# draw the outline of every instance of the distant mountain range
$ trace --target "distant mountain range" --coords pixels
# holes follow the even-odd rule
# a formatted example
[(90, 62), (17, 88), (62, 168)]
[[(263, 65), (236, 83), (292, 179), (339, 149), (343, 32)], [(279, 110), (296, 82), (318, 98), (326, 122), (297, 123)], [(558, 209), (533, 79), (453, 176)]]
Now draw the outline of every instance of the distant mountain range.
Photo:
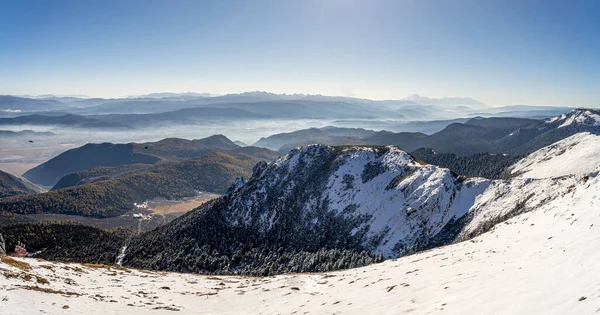
[[(377, 101), (359, 98), (296, 94), (276, 94), (264, 92), (246, 92), (246, 93), (222, 95), (218, 96), (200, 93), (156, 93), (124, 98), (84, 98), (76, 96), (56, 96), (48, 95), (30, 98), (11, 96), (0, 96), (0, 116), (7, 118), (31, 115), (37, 116), (11, 121), (4, 121), (0, 124), (22, 125), (26, 124), (49, 125), (53, 124), (87, 128), (99, 127), (106, 128), (141, 126), (150, 123), (199, 122), (206, 118), (249, 119), (277, 118), (292, 119), (340, 119), (429, 120), (452, 119), (479, 115), (487, 117), (516, 117), (540, 119), (554, 116), (569, 109), (565, 107), (547, 107), (519, 105), (500, 107), (491, 107), (471, 98), (431, 98), (415, 95), (399, 100), (389, 100)], [(39, 116), (64, 116), (75, 115), (76, 119), (71, 116), (51, 119)], [(148, 116), (134, 116), (145, 114), (156, 114)], [(86, 122), (82, 116), (93, 120)], [(111, 116), (124, 114), (132, 116)]]
[(282, 133), (259, 139), (253, 146), (265, 147), (283, 152), (287, 152), (295, 147), (315, 143), (319, 143), (331, 145), (352, 144), (362, 143), (361, 139), (372, 135), (376, 133), (375, 131), (362, 129), (329, 127), (323, 128), (313, 128), (286, 133)]
[(0, 137), (8, 137), (6, 138), (13, 137), (19, 137), (24, 136), (22, 137), (35, 136), (51, 136), (55, 135), (54, 133), (50, 132), (39, 132), (31, 130), (14, 131), (6, 130), (0, 130)]
[(520, 155), (528, 154), (542, 147), (576, 133), (588, 131), (594, 133), (598, 132), (596, 121), (600, 111), (592, 109), (575, 109), (563, 115), (544, 120), (538, 120), (519, 118), (506, 118), (496, 117), (488, 118), (478, 117), (470, 119), (462, 123), (451, 123), (442, 130), (430, 135), (417, 132), (401, 132), (397, 133), (385, 131), (378, 132), (361, 129), (359, 134), (348, 128), (331, 128), (300, 130), (290, 133), (278, 134), (258, 140), (255, 145), (275, 149), (284, 154), (295, 147), (316, 143), (332, 145), (351, 144), (380, 145), (394, 145), (411, 152), (420, 148), (429, 148), (441, 153), (451, 153), (460, 156), (467, 156), (477, 153), (486, 153)]
[(455, 97), (433, 98), (426, 97), (416, 94), (412, 94), (402, 100), (404, 100), (413, 102), (418, 104), (429, 105), (435, 105), (443, 107), (451, 107), (464, 106), (471, 109), (480, 108), (485, 108), (489, 106), (479, 101), (466, 97)]
[(42, 115), (37, 114), (33, 115), (27, 115), (10, 118), (0, 118), (0, 126), (18, 126), (22, 125), (27, 126), (59, 126), (77, 128), (95, 129), (100, 128), (108, 129), (109, 128), (129, 128), (127, 125), (116, 122), (116, 123), (109, 120), (102, 120), (91, 117), (70, 114), (62, 115), (47, 115), (49, 114)]
[[(75, 241), (71, 230), (52, 224), (46, 230), (35, 227), (25, 228), (43, 235), (29, 235), (10, 228), (10, 236), (48, 249), (38, 254), (44, 258), (71, 261), (115, 261), (115, 248), (124, 250), (120, 262), (127, 267), (201, 273), (267, 275), (289, 272), (325, 271), (355, 267), (473, 238), (514, 217), (537, 209), (547, 210), (577, 204), (572, 213), (592, 203), (578, 202), (580, 196), (592, 196), (598, 187), (600, 144), (600, 111), (580, 108), (549, 119), (537, 120), (518, 118), (473, 118), (461, 123), (452, 123), (435, 134), (378, 132), (363, 129), (329, 127), (276, 135), (259, 140), (262, 144), (283, 147), (306, 141), (339, 141), (344, 145), (313, 144), (290, 150), (283, 156), (266, 148), (240, 147), (221, 135), (198, 140), (168, 139), (152, 143), (95, 144), (68, 151), (48, 162), (38, 170), (41, 178), (54, 178), (56, 174), (44, 172), (54, 168), (66, 173), (50, 192), (0, 198), (0, 214), (58, 213), (99, 218), (118, 217), (132, 210), (133, 204), (155, 198), (179, 198), (193, 195), (199, 190), (216, 192), (223, 195), (154, 230), (135, 236), (110, 234), (111, 244)], [(97, 230), (76, 227), (78, 235), (104, 235)], [(149, 161), (141, 163), (130, 158), (138, 154)], [(395, 145), (417, 148), (412, 153)], [(58, 231), (49, 236), (41, 231)]]

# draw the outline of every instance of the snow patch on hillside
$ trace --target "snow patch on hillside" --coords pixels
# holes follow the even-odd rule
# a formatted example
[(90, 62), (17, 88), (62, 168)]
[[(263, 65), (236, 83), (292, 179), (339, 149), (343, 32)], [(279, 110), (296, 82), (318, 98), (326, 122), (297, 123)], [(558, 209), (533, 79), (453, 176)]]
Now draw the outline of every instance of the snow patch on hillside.
[(600, 126), (600, 113), (595, 110), (579, 108), (567, 113), (546, 120), (545, 123), (552, 123), (563, 122), (558, 128), (566, 127), (574, 124), (584, 126)]
[(597, 169), (600, 165), (600, 136), (584, 132), (586, 133), (579, 133), (536, 151), (518, 162), (511, 169), (511, 173), (516, 175), (520, 178), (543, 178), (558, 177), (571, 174), (584, 175)]
[[(428, 165), (423, 167), (405, 152), (392, 146), (388, 152), (379, 157), (373, 152), (365, 154), (364, 150), (354, 151), (345, 159), (340, 167), (329, 178), (327, 189), (322, 195), (322, 200), (329, 202), (329, 208), (340, 213), (349, 212), (347, 216), (367, 216), (371, 218), (359, 228), (368, 228), (367, 241), (373, 242), (377, 238), (381, 239), (375, 245), (374, 251), (387, 257), (396, 257), (403, 252), (397, 246), (401, 241), (406, 248), (411, 247), (424, 232), (429, 237), (434, 237), (453, 215), (448, 213), (455, 189), (455, 179), (448, 170)], [(379, 167), (381, 174), (366, 176), (371, 170), (376, 174)]]
[[(522, 174), (513, 180), (490, 180), (479, 178), (458, 178), (447, 169), (418, 163), (406, 152), (396, 147), (370, 147), (356, 146), (341, 148), (313, 145), (297, 149), (269, 164), (258, 178), (251, 179), (241, 194), (234, 195), (226, 214), (233, 226), (258, 224), (257, 229), (263, 233), (270, 231), (291, 208), (300, 209), (305, 228), (327, 223), (332, 217), (322, 214), (332, 212), (353, 225), (348, 236), (358, 236), (363, 247), (373, 252), (389, 258), (399, 257), (429, 244), (449, 223), (461, 220), (458, 239), (466, 239), (485, 232), (496, 224), (516, 215), (537, 209), (571, 192), (573, 188), (582, 182), (583, 176), (600, 169), (600, 137), (589, 133), (580, 133), (537, 151), (516, 164), (512, 172)], [(323, 166), (322, 178), (300, 184), (298, 180), (308, 170)], [(312, 189), (311, 185), (319, 188), (299, 199), (299, 194)], [(320, 164), (325, 159), (332, 159), (332, 164)]]
[[(575, 183), (571, 191), (529, 212), (516, 217), (471, 240), (360, 268), (319, 274), (292, 274), (268, 277), (208, 276), (178, 273), (146, 271), (89, 265), (56, 263), (32, 259), (15, 258), (32, 266), (26, 272), (0, 260), (0, 314), (10, 315), (39, 313), (52, 314), (74, 313), (79, 314), (160, 314), (174, 312), (178, 314), (251, 314), (279, 313), (340, 314), (398, 314), (408, 312), (420, 314), (592, 314), (600, 308), (600, 253), (597, 249), (600, 227), (600, 176), (591, 176), (588, 181)], [(473, 195), (490, 183), (475, 179), (464, 184), (463, 197), (456, 196), (468, 205)], [(503, 182), (497, 182), (491, 192), (504, 190)], [(531, 183), (547, 183), (547, 180), (532, 180)]]

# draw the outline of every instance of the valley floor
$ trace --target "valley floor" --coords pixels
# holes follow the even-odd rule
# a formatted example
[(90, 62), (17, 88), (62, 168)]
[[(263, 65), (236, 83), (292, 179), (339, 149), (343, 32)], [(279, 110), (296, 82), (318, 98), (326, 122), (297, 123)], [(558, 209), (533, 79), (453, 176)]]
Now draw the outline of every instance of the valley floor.
[(401, 314), (592, 314), (600, 311), (600, 194), (594, 184), (576, 192), (571, 204), (556, 203), (506, 221), (487, 233), (468, 241), (361, 268), (321, 274), (292, 274), (270, 277), (209, 276), (136, 270), (88, 265), (55, 263), (33, 259), (15, 259), (30, 265), (30, 269), (4, 257), (0, 266), (0, 314), (163, 314), (177, 311), (181, 314)]

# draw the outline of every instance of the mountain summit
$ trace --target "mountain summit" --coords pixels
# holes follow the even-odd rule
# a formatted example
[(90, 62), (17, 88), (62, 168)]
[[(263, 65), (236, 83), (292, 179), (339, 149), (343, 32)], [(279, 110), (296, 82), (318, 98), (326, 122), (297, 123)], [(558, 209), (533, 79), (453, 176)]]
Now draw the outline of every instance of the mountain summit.
[(577, 108), (572, 111), (556, 117), (547, 120), (544, 122), (549, 123), (560, 124), (559, 128), (573, 125), (584, 126), (595, 126), (600, 127), (600, 110), (581, 108)]
[[(253, 273), (255, 268), (273, 267), (259, 274), (267, 274), (290, 271), (312, 271), (345, 268), (339, 264), (302, 264), (303, 258), (285, 253), (314, 253), (324, 250), (349, 251), (353, 253), (365, 252), (390, 258), (398, 257), (417, 251), (471, 238), (489, 230), (495, 225), (512, 217), (564, 199), (568, 192), (584, 184), (581, 176), (596, 177), (599, 170), (587, 169), (582, 173), (560, 177), (518, 178), (511, 180), (492, 180), (459, 176), (447, 169), (422, 163), (403, 150), (392, 146), (338, 146), (310, 145), (295, 150), (269, 163), (259, 163), (254, 167), (252, 176), (246, 181), (239, 180), (226, 196), (198, 208), (167, 225), (132, 240), (123, 264), (140, 268), (163, 269), (181, 271), (226, 273)], [(268, 262), (279, 261), (282, 256), (287, 257), (282, 263), (272, 264)], [(563, 150), (563, 145), (548, 150)], [(586, 158), (597, 160), (593, 153)], [(361, 265), (353, 261), (348, 266)], [(321, 258), (330, 254), (319, 254)]]

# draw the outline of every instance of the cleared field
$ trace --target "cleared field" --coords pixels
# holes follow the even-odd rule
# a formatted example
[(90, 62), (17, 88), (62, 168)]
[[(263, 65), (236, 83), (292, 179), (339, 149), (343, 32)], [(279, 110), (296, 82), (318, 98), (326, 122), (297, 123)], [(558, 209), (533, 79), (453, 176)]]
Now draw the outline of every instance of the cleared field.
[(200, 194), (195, 197), (187, 198), (179, 200), (167, 200), (161, 199), (148, 202), (148, 206), (154, 213), (159, 214), (184, 213), (189, 211), (199, 206), (212, 199), (219, 197), (220, 195), (217, 194), (201, 192)]

